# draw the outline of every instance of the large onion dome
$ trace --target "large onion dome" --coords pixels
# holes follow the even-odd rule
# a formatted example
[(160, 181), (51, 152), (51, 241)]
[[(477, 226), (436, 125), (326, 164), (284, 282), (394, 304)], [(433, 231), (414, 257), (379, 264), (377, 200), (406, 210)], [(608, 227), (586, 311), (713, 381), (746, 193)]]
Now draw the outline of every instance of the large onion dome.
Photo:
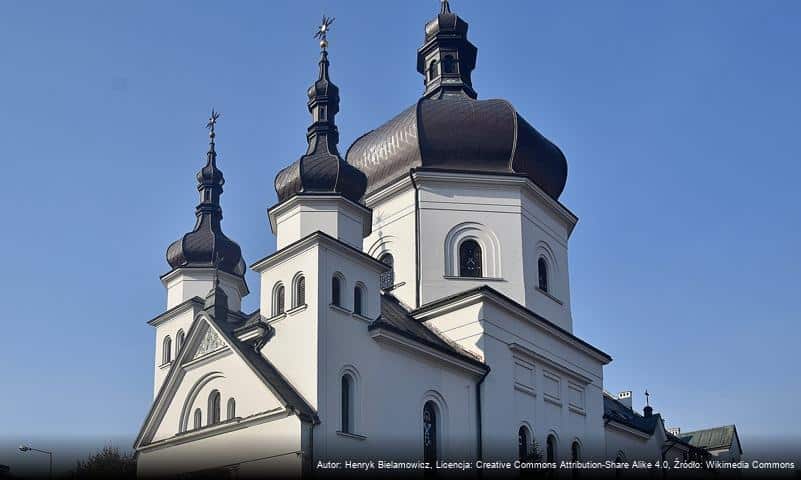
[(368, 194), (406, 174), (413, 168), (422, 168), (479, 173), (499, 173), (523, 175), (531, 180), (556, 200), (564, 189), (567, 177), (567, 161), (560, 149), (542, 135), (518, 113), (508, 101), (495, 99), (479, 100), (472, 84), (471, 73), (475, 66), (477, 48), (467, 40), (468, 24), (451, 11), (447, 1), (443, 1), (440, 13), (425, 26), (425, 41), (418, 51), (417, 69), (425, 78), (425, 91), (421, 99), (386, 123), (358, 138), (349, 149), (346, 156), (348, 163), (366, 173)]

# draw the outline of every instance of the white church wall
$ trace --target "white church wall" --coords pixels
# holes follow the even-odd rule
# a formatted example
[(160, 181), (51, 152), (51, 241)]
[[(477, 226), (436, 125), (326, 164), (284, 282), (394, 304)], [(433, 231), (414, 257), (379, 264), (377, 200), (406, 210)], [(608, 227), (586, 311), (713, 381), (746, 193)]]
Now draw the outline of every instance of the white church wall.
[(231, 469), (238, 472), (240, 478), (262, 478), (266, 475), (279, 475), (283, 473), (294, 475), (300, 472), (302, 457), (298, 454), (301, 450), (300, 420), (294, 416), (282, 415), (261, 423), (252, 424), (245, 428), (199, 438), (195, 438), (167, 446), (156, 446), (139, 451), (137, 465), (139, 478), (170, 476), (184, 473), (223, 469)]
[[(421, 250), (421, 303), (424, 304), (446, 296), (486, 284), (493, 287), (521, 303), (525, 304), (525, 294), (523, 278), (521, 222), (519, 212), (519, 193), (516, 188), (483, 185), (453, 181), (434, 181), (421, 179), (418, 184), (420, 189), (420, 226), (421, 244), (427, 246)], [(485, 278), (459, 278), (458, 273), (458, 247), (460, 239), (453, 236), (454, 230), (468, 228), (467, 238), (473, 238), (481, 245), (484, 264), (482, 273)], [(446, 242), (452, 238), (454, 243)]]
[(661, 447), (663, 442), (658, 439), (656, 435), (650, 435), (625, 427), (609, 423), (605, 428), (606, 453), (606, 458), (613, 460), (620, 458), (624, 461), (632, 462), (637, 460), (652, 461), (661, 461)]
[(189, 364), (156, 431), (153, 441), (163, 440), (177, 435), (185, 423), (185, 431), (190, 432), (194, 430), (194, 413), (198, 408), (201, 412), (201, 427), (207, 427), (209, 423), (208, 418), (209, 408), (208, 401), (210, 393), (215, 390), (220, 393), (220, 420), (224, 422), (227, 418), (227, 403), (230, 398), (234, 398), (236, 403), (235, 414), (237, 418), (244, 418), (259, 413), (281, 409), (281, 404), (278, 400), (255, 374), (230, 349), (226, 348), (197, 363)]
[[(570, 297), (568, 259), (568, 242), (571, 226), (562, 219), (536, 195), (527, 188), (523, 188), (521, 198), (522, 225), (524, 242), (522, 262), (525, 279), (525, 306), (572, 333), (572, 318), (570, 306)], [(538, 268), (538, 261), (541, 256), (545, 259), (548, 267), (548, 292), (539, 289)]]
[[(385, 192), (379, 192), (366, 200), (373, 211), (374, 226), (372, 234), (365, 239), (364, 250), (377, 258), (384, 251), (391, 251), (396, 260), (396, 283), (407, 282), (392, 293), (409, 305), (416, 306), (417, 297), (416, 244), (419, 235), (421, 273), (420, 303), (424, 304), (442, 297), (482, 285), (489, 285), (566, 329), (572, 330), (568, 274), (567, 243), (575, 218), (552, 200), (544, 200), (536, 187), (517, 178), (419, 172), (415, 174), (419, 195), (419, 205), (415, 207), (416, 191), (411, 181), (401, 180)], [(474, 238), (482, 247), (484, 278), (459, 278), (458, 273), (458, 245), (466, 238)], [(549, 263), (549, 292), (538, 291), (537, 260), (543, 255)], [(414, 209), (419, 208), (419, 226)]]
[[(202, 309), (200, 305), (189, 303), (186, 307), (175, 312), (159, 321), (155, 326), (155, 346), (154, 369), (154, 386), (153, 397), (155, 398), (163, 382), (166, 377), (173, 362), (176, 358), (181, 346), (179, 340), (179, 332), (183, 332), (184, 338), (191, 327), (194, 317)], [(165, 338), (170, 337), (170, 362), (164, 362), (165, 356)]]
[[(167, 290), (167, 309), (171, 308), (193, 297), (205, 298), (214, 284), (216, 276), (213, 268), (179, 268), (164, 276), (162, 282)], [(224, 272), (219, 272), (220, 284), (228, 297), (228, 309), (238, 312), (241, 308), (241, 298), (247, 294), (247, 289), (242, 279)]]
[(385, 253), (391, 253), (394, 259), (394, 282), (397, 286), (391, 293), (407, 305), (414, 307), (416, 300), (416, 274), (415, 191), (410, 181), (402, 179), (397, 187), (388, 192), (366, 199), (366, 204), (373, 209), (373, 224), (372, 233), (363, 240), (364, 251), (373, 257), (378, 259)]
[(363, 222), (369, 222), (370, 212), (341, 197), (335, 196), (307, 196), (299, 195), (271, 209), (269, 214), (273, 231), (276, 235), (276, 248), (280, 249), (300, 239), (317, 231), (321, 231), (356, 248), (361, 249), (364, 230)]
[(556, 435), (559, 458), (570, 458), (570, 446), (575, 439), (581, 443), (583, 456), (596, 458), (603, 455), (603, 408), (601, 396), (603, 382), (602, 363), (574, 346), (535, 326), (523, 318), (512, 314), (488, 302), (466, 304), (463, 308), (431, 318), (428, 323), (465, 348), (479, 353), (492, 370), (483, 384), (483, 432), (486, 455), (513, 459), (517, 454), (517, 432), (521, 425), (529, 426), (542, 450), (549, 434)]
[[(317, 244), (311, 244), (308, 248), (301, 250), (266, 269), (261, 271), (261, 291), (260, 306), (262, 315), (275, 330), (275, 334), (266, 344), (261, 351), (290, 382), (312, 407), (316, 408), (317, 400), (316, 378), (317, 374), (317, 346), (318, 338), (317, 317), (321, 308), (328, 303), (319, 297), (319, 250)], [(305, 278), (306, 307), (292, 308), (293, 288), (293, 281), (300, 272)], [(273, 289), (277, 282), (283, 283), (285, 290), (285, 307), (286, 311), (283, 315), (273, 316)]]
[[(315, 455), (318, 459), (357, 458), (376, 459), (378, 454), (419, 459), (422, 453), (422, 407), (427, 394), (437, 397), (447, 414), (443, 418), (443, 453), (457, 459), (474, 452), (476, 440), (474, 401), (477, 376), (425, 357), (419, 353), (379, 343), (368, 332), (368, 323), (380, 315), (379, 269), (334, 249), (322, 247), (319, 264), (321, 275), (325, 280), (320, 282), (319, 367), (317, 407), (321, 423), (314, 428)], [(341, 409), (341, 379), (345, 371), (355, 379), (353, 432), (342, 434)], [(330, 306), (330, 277), (336, 273), (344, 277), (341, 307)], [(360, 316), (353, 314), (353, 287), (359, 282), (366, 290), (365, 314)]]

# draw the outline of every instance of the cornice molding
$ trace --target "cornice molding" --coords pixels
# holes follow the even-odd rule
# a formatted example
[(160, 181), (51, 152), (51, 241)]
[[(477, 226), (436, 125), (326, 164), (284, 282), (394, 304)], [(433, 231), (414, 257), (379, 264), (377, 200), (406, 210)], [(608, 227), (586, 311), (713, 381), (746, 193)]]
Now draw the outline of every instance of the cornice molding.
[(451, 355), (445, 354), (435, 349), (422, 344), (390, 330), (385, 329), (379, 326), (370, 331), (370, 336), (377, 341), (395, 345), (425, 355), (429, 358), (450, 365), (478, 376), (483, 376), (487, 371), (479, 367), (458, 359)]
[(538, 364), (545, 365), (552, 370), (556, 370), (557, 374), (567, 376), (571, 380), (585, 386), (591, 384), (593, 380), (578, 371), (551, 359), (525, 346), (518, 343), (512, 343), (508, 345), (510, 350), (514, 353), (526, 357), (536, 365)]
[(344, 207), (343, 210), (348, 211), (356, 216), (361, 218), (363, 226), (363, 236), (370, 235), (372, 224), (372, 210), (365, 206), (352, 201), (341, 195), (323, 194), (297, 194), (287, 200), (272, 207), (268, 210), (268, 217), (273, 234), (277, 234), (277, 218), (295, 208), (301, 207), (305, 204), (318, 204), (325, 203), (338, 204)]
[(490, 287), (483, 286), (435, 301), (421, 307), (411, 312), (413, 317), (420, 321), (426, 321), (450, 312), (485, 301), (489, 301), (493, 304), (502, 308), (509, 313), (534, 325), (549, 333), (554, 337), (584, 353), (594, 359), (605, 365), (611, 362), (612, 358), (607, 354), (546, 319), (522, 306), (513, 300), (506, 297)]
[(359, 261), (366, 266), (380, 273), (387, 271), (389, 267), (378, 260), (355, 248), (336, 239), (321, 231), (316, 231), (260, 260), (252, 264), (250, 268), (258, 273), (279, 263), (288, 257), (291, 257), (302, 251), (306, 250), (316, 245), (319, 245), (330, 248)]
[[(204, 304), (204, 300), (200, 297), (195, 296), (169, 309), (150, 320), (146, 323), (152, 326), (158, 326), (163, 323), (186, 311), (190, 310), (193, 306), (201, 309)], [(193, 315), (198, 312), (193, 312)]]
[(568, 226), (568, 236), (571, 234), (579, 218), (565, 206), (558, 201), (553, 199), (531, 180), (524, 176), (517, 174), (482, 174), (462, 172), (454, 172), (434, 171), (416, 168), (412, 174), (419, 184), (426, 181), (439, 182), (454, 182), (475, 185), (485, 184), (492, 185), (518, 186), (548, 207)]

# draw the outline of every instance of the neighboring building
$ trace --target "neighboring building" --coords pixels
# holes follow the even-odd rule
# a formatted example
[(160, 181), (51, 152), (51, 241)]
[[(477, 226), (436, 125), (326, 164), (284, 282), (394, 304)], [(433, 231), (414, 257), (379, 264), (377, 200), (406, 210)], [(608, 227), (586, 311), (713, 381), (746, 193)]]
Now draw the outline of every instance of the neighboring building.
[(692, 444), (665, 428), (663, 418), (649, 406), (644, 407), (642, 415), (632, 409), (632, 392), (626, 391), (614, 396), (604, 391), (604, 420), (606, 445), (605, 458), (620, 461), (642, 460), (655, 462), (668, 460), (672, 466), (674, 460), (704, 460), (710, 457), (709, 452)]
[(423, 97), (390, 121), (356, 140), (343, 160), (338, 151), (339, 90), (330, 80), (328, 55), (323, 38), (318, 78), (308, 91), (311, 120), (306, 153), (275, 176), (278, 203), (269, 210), (270, 225), (277, 238), (277, 251), (250, 265), (261, 277), (260, 310), (242, 313), (240, 300), (249, 293), (240, 246), (222, 233), (220, 199), (224, 178), (216, 163), (215, 114), (210, 122), (210, 145), (206, 164), (197, 175), (200, 197), (195, 228), (167, 248), (170, 272), (160, 277), (167, 291), (167, 310), (149, 322), (155, 328), (154, 401), (135, 444), (140, 475), (214, 474), (233, 472), (243, 477), (310, 472), (319, 461), (347, 459), (514, 459), (528, 455), (536, 441), (547, 460), (603, 458), (622, 452), (630, 459), (668, 455), (695, 451), (689, 443), (665, 433), (659, 414), (641, 416), (603, 393), (603, 368), (612, 357), (574, 334), (568, 274), (568, 241), (578, 218), (558, 201), (568, 176), (565, 156), (504, 100), (478, 100), (471, 79), (478, 51), (467, 39), (467, 25), (444, 1), (440, 13), (426, 25), (424, 45), (418, 50), (417, 70), (426, 78)]
[(694, 446), (705, 450), (715, 457), (720, 460), (732, 461), (736, 462), (740, 460), (743, 453), (735, 425), (728, 425), (719, 427), (687, 432), (678, 434), (682, 440)]

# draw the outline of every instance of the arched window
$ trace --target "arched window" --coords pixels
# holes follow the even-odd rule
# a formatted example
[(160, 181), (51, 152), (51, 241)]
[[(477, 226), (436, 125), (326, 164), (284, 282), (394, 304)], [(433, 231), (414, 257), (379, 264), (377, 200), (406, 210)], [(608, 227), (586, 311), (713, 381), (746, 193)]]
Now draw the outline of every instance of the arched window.
[(556, 462), (556, 448), (557, 450), (556, 437), (552, 434), (547, 437), (546, 446), (546, 460), (549, 462)]
[(274, 287), (273, 298), (273, 310), (272, 315), (275, 316), (283, 314), (285, 311), (285, 289), (283, 284), (279, 283)]
[(381, 274), (380, 279), (380, 286), (382, 290), (386, 290), (391, 288), (394, 284), (394, 257), (389, 253), (385, 253), (379, 257), (379, 261), (386, 265), (391, 269)]
[(354, 288), (354, 300), (353, 311), (355, 314), (362, 315), (365, 313), (365, 302), (364, 287), (360, 285), (356, 285)]
[(524, 425), (519, 428), (518, 435), (518, 457), (520, 461), (524, 460), (528, 457), (531, 441), (528, 428)]
[(163, 341), (162, 359), (162, 363), (165, 364), (172, 362), (172, 341), (170, 336), (166, 336)]
[(580, 445), (578, 441), (574, 441), (571, 446), (571, 459), (574, 463), (580, 460), (580, 453), (581, 455), (580, 449), (581, 449)]
[(185, 334), (182, 328), (177, 332), (176, 337), (176, 359), (182, 348), (184, 344), (185, 338)]
[(306, 304), (305, 295), (305, 278), (302, 274), (296, 277), (294, 285), (293, 303), (293, 307), (298, 307)]
[(236, 416), (236, 404), (235, 400), (232, 396), (227, 402), (227, 420), (231, 420), (235, 418)]
[(354, 381), (352, 375), (345, 373), (341, 379), (341, 431), (347, 433), (353, 433), (354, 429), (354, 411), (353, 407), (354, 399)]
[(200, 408), (197, 408), (194, 412), (194, 416), (193, 423), (194, 429), (200, 429), (202, 425), (202, 413)]
[(331, 290), (331, 305), (341, 306), (341, 284), (342, 282), (339, 276), (336, 275), (332, 277)]
[(215, 390), (210, 393), (208, 401), (208, 424), (212, 425), (220, 422), (220, 395), (219, 391)]
[(438, 63), (437, 60), (432, 60), (429, 65), (428, 72), (428, 76), (429, 80), (433, 80), (435, 78), (439, 75)]
[(459, 257), (460, 261), (459, 268), (460, 277), (482, 277), (482, 253), (481, 248), (475, 240), (469, 239), (462, 242), (459, 247)]
[(443, 58), (442, 65), (442, 69), (443, 73), (457, 73), (456, 63), (454, 57), (450, 55), (448, 55)]
[(547, 261), (541, 256), (538, 260), (538, 285), (540, 290), (547, 292), (549, 291), (548, 280), (548, 268)]
[(424, 406), (423, 411), (423, 436), (424, 462), (434, 463), (437, 459), (438, 436), (437, 427), (437, 407), (433, 401), (427, 401)]

